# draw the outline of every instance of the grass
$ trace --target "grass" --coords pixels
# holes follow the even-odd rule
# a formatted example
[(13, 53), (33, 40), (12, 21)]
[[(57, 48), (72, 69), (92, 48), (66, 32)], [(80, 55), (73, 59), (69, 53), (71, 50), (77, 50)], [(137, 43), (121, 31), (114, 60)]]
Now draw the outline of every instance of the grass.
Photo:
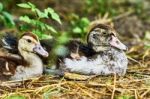
[[(145, 56), (145, 52), (149, 53), (149, 49), (144, 49), (144, 47), (142, 46), (136, 47), (138, 46), (130, 48), (130, 49), (127, 53), (130, 58), (129, 67), (127, 71), (127, 74), (123, 77), (119, 77), (115, 75), (109, 76), (100, 76), (96, 75), (92, 76), (86, 76), (74, 74), (69, 74), (64, 77), (58, 77), (50, 75), (44, 75), (38, 78), (34, 78), (29, 80), (21, 81), (17, 81), (1, 82), (0, 87), (0, 98), (3, 99), (71, 99), (69, 98), (76, 99), (148, 99), (149, 96), (150, 98), (150, 75), (149, 70), (150, 72), (149, 65), (149, 59), (150, 57), (146, 54)], [(140, 58), (136, 59), (138, 58), (140, 54)], [(143, 53), (140, 52), (142, 51)]]

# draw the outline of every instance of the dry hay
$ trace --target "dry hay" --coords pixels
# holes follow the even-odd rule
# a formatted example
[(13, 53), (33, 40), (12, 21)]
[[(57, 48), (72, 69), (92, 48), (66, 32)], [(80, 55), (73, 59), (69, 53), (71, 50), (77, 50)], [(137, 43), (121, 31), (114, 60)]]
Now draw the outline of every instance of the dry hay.
[(17, 95), (25, 98), (18, 98), (21, 99), (72, 99), (122, 99), (146, 99), (150, 98), (150, 72), (149, 74), (150, 68), (149, 70), (150, 62), (149, 63), (150, 58), (149, 55), (150, 49), (146, 49), (142, 46), (131, 47), (127, 54), (129, 58), (130, 62), (129, 63), (129, 67), (127, 71), (127, 74), (123, 77), (119, 77), (115, 75), (111, 76), (100, 76), (96, 75), (92, 76), (86, 76), (74, 74), (68, 74), (67, 73), (65, 77), (58, 77), (49, 75), (45, 75), (41, 77), (28, 80), (22, 81), (1, 82), (0, 95), (0, 99), (11, 99), (7, 97), (9, 97)]

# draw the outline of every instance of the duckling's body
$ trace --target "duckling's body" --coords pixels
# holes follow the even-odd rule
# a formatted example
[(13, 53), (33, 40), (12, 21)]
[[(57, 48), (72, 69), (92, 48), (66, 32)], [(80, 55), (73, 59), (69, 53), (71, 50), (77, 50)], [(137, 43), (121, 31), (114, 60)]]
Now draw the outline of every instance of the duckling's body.
[(17, 80), (26, 79), (28, 78), (40, 76), (43, 72), (43, 65), (42, 61), (40, 57), (34, 53), (22, 52), (22, 56), (27, 63), (25, 66), (25, 64), (23, 65), (18, 65), (16, 69), (15, 74), (13, 76), (12, 75), (10, 79), (13, 80)]
[(48, 56), (48, 53), (44, 50), (40, 44), (40, 43), (37, 36), (34, 34), (30, 33), (26, 33), (19, 39), (18, 46), (18, 54), (9, 53), (11, 52), (3, 48), (0, 48), (3, 50), (0, 50), (0, 69), (1, 67), (0, 74), (0, 80), (20, 80), (27, 79), (31, 77), (35, 77), (41, 75), (43, 72), (43, 64), (41, 58), (36, 54), (39, 54), (46, 57)]
[[(121, 43), (117, 37), (116, 38), (115, 32), (112, 28), (106, 25), (102, 24), (99, 24), (94, 27), (91, 30), (88, 35), (87, 40), (87, 44), (84, 44), (84, 48), (87, 48), (87, 51), (84, 51), (81, 44), (79, 42), (79, 48), (77, 47), (73, 48), (78, 50), (77, 56), (80, 56), (78, 57), (72, 57), (72, 53), (73, 47), (68, 47), (71, 48), (69, 54), (70, 57), (65, 57), (62, 59), (58, 59), (60, 60), (58, 63), (59, 69), (65, 72), (65, 71), (70, 72), (83, 74), (92, 75), (90, 74), (103, 75), (109, 75), (115, 73), (120, 76), (123, 76), (126, 72), (128, 61), (126, 56), (124, 52), (125, 49), (126, 51), (126, 46), (122, 43)], [(83, 53), (82, 55), (79, 53)]]
[(98, 53), (97, 54), (92, 56), (93, 57), (89, 57), (81, 56), (79, 60), (66, 58), (64, 60), (63, 66), (61, 66), (61, 69), (64, 71), (74, 72), (76, 73), (92, 75), (93, 74), (103, 75), (107, 75), (111, 74), (116, 73), (121, 76), (122, 74), (123, 76), (126, 72), (127, 66), (127, 62), (128, 64), (127, 59), (125, 53), (124, 53), (121, 51), (114, 49), (109, 50), (104, 52)]

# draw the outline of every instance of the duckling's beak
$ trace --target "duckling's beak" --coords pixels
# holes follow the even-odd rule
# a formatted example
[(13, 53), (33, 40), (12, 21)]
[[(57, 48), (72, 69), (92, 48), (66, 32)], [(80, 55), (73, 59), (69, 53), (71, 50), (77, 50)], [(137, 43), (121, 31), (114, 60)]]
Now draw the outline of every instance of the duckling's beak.
[(118, 39), (115, 35), (111, 35), (111, 39), (109, 43), (110, 43), (110, 45), (121, 50), (127, 50), (128, 48)]
[(33, 49), (33, 51), (43, 56), (44, 57), (48, 57), (48, 55), (49, 55), (47, 51), (45, 50), (44, 49), (40, 44), (37, 44)]

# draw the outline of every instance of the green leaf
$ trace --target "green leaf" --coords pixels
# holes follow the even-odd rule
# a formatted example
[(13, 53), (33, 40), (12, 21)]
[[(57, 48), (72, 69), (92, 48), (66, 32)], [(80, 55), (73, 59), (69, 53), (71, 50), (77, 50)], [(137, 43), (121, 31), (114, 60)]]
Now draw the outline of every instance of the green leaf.
[(40, 18), (48, 18), (48, 14), (42, 12), (38, 9), (36, 9), (37, 14), (39, 17)]
[(61, 36), (57, 38), (59, 43), (60, 44), (64, 44), (68, 42), (69, 41), (67, 33), (62, 33), (62, 35)]
[(34, 30), (31, 32), (34, 33), (41, 39), (42, 35), (42, 32), (38, 29)]
[(51, 15), (52, 19), (53, 19), (59, 23), (60, 24), (62, 24), (59, 16), (57, 13), (51, 13)]
[(27, 30), (31, 29), (31, 25), (30, 27), (28, 24), (24, 24), (20, 26), (19, 25), (19, 30), (24, 31), (29, 31)]
[(28, 1), (28, 5), (32, 8), (36, 8), (37, 7), (33, 4), (29, 2)]
[(42, 22), (41, 21), (32, 19), (31, 21), (30, 19), (30, 23), (35, 26), (37, 27), (35, 28), (40, 28), (42, 31), (47, 29), (48, 30), (53, 31), (51, 32), (57, 33), (57, 31), (51, 26)]
[(52, 36), (47, 34), (45, 34), (41, 31), (37, 29), (32, 31), (32, 32), (36, 34), (40, 39), (40, 40), (43, 39), (52, 39)]
[(36, 6), (33, 4), (29, 2), (27, 3), (21, 3), (16, 5), (23, 8), (30, 8), (34, 13), (36, 10)]
[(80, 22), (82, 26), (88, 26), (90, 22), (88, 18), (84, 17), (80, 19), (82, 20)]
[(0, 13), (3, 9), (3, 5), (4, 4), (0, 3)]
[(17, 95), (11, 95), (5, 98), (6, 99), (26, 99), (26, 97), (25, 96)]
[(57, 32), (53, 27), (49, 25), (45, 25), (47, 29), (55, 33), (57, 33)]
[(48, 8), (43, 11), (47, 14), (50, 13), (54, 13), (54, 10), (53, 9), (49, 7), (50, 8)]
[(48, 14), (49, 13), (50, 14), (52, 19), (56, 21), (60, 24), (62, 24), (60, 18), (58, 14), (56, 13), (55, 12), (52, 8), (47, 8), (46, 10), (45, 8), (45, 13)]
[(41, 37), (41, 39), (52, 39), (52, 36), (46, 34), (42, 34)]
[(18, 19), (21, 21), (25, 21), (23, 22), (30, 23), (31, 21), (31, 19), (27, 16), (22, 16)]
[(17, 6), (24, 8), (31, 8), (31, 6), (27, 3), (19, 3), (21, 4), (17, 4)]
[(35, 27), (43, 31), (44, 30), (46, 30), (45, 23), (42, 22), (38, 20), (32, 19), (30, 23), (32, 25), (37, 26)]
[(15, 23), (13, 19), (12, 15), (7, 12), (3, 11), (2, 13), (4, 17), (6, 22), (8, 22), (6, 24), (10, 26), (15, 26)]
[(28, 4), (33, 12), (35, 12), (37, 8), (36, 7), (35, 5), (29, 2), (28, 3)]
[(40, 28), (41, 31), (42, 29), (42, 31), (47, 29), (47, 26), (46, 28), (45, 23), (41, 22), (42, 21), (32, 19), (32, 23), (31, 21), (32, 25), (36, 26), (36, 28)]
[(74, 33), (82, 33), (82, 29), (79, 27), (75, 27), (73, 30)]

